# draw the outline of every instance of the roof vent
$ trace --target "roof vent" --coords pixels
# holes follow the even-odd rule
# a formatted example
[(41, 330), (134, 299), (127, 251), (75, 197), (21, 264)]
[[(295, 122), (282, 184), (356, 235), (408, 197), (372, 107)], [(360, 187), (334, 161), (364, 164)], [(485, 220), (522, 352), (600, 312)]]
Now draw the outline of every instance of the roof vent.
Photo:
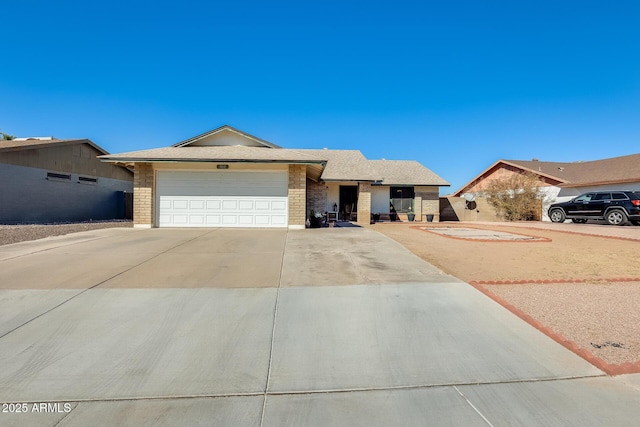
[(558, 167), (559, 172), (560, 171), (564, 171), (564, 167)]

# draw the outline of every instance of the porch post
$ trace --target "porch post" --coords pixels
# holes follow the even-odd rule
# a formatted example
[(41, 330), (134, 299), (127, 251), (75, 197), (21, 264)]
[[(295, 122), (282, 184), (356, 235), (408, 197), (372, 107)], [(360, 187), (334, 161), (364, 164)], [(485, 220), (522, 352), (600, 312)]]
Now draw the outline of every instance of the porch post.
[(288, 196), (288, 207), (289, 213), (288, 224), (288, 228), (293, 229), (305, 229), (306, 213), (306, 165), (291, 165), (289, 165)]
[(370, 224), (371, 212), (371, 184), (368, 182), (358, 182), (358, 191), (357, 214), (357, 224)]
[(154, 172), (152, 164), (148, 163), (136, 163), (134, 167), (134, 189), (133, 194), (134, 200), (133, 204), (134, 208), (133, 216), (134, 228), (150, 228), (154, 226)]

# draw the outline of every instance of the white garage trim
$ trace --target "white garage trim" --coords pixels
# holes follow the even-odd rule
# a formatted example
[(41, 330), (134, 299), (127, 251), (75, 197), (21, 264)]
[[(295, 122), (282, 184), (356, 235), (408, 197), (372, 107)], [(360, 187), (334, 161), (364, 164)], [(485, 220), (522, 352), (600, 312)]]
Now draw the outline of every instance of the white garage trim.
[(284, 171), (157, 171), (156, 180), (157, 226), (162, 227), (253, 227), (286, 228), (288, 224), (288, 173)]

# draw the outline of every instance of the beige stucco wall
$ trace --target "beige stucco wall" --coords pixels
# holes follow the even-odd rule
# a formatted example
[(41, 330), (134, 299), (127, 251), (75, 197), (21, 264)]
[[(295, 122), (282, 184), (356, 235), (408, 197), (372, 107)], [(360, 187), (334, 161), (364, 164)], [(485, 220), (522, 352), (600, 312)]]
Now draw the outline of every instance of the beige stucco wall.
[(447, 196), (440, 199), (441, 221), (502, 221), (502, 219), (496, 215), (495, 209), (489, 204), (485, 198), (481, 197), (477, 197), (473, 202), (469, 203), (462, 197)]
[(222, 131), (201, 139), (190, 144), (193, 146), (235, 146), (239, 145), (244, 146), (254, 146), (263, 147), (264, 145), (252, 139), (237, 133), (230, 130), (224, 130)]

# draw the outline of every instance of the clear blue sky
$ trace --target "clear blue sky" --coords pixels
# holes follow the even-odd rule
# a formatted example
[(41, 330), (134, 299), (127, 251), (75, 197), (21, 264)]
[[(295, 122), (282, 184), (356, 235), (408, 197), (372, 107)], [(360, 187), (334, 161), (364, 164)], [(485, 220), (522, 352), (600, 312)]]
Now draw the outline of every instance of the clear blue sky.
[(454, 191), (498, 159), (563, 161), (590, 160), (640, 152), (640, 1), (376, 1), (269, 2), (247, 1), (118, 1), (101, 2), (58, 0), (0, 1), (2, 64), (0, 68), (0, 130), (18, 136), (88, 137), (111, 153), (166, 146), (226, 123), (286, 148), (358, 148), (370, 159), (416, 159), (453, 184), (443, 194)]

